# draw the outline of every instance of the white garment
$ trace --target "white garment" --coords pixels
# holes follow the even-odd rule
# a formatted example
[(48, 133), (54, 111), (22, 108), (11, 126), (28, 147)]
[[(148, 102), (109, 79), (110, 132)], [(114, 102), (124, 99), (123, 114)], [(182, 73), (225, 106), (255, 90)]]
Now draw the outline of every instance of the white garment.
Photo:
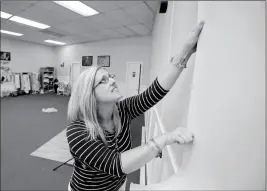
[(32, 90), (38, 91), (39, 89), (38, 77), (37, 74), (32, 74), (30, 77), (31, 84)]
[(26, 93), (30, 92), (28, 91), (31, 90), (30, 83), (30, 79), (28, 74), (23, 74), (22, 77), (22, 88), (21, 89), (25, 91)]
[(15, 85), (16, 89), (21, 88), (20, 74), (19, 76), (19, 74), (15, 74)]
[(69, 181), (68, 187), (68, 191), (72, 191), (70, 186), (70, 182)]

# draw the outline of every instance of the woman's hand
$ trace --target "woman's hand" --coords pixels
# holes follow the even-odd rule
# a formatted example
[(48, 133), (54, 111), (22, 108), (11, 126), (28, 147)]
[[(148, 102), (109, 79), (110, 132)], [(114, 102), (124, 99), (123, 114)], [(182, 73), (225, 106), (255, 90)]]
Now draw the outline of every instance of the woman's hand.
[(201, 31), (202, 31), (204, 25), (204, 21), (201, 21), (196, 25), (194, 27), (189, 34), (189, 35), (182, 48), (181, 52), (179, 52), (178, 56), (174, 58), (175, 60), (175, 62), (179, 62), (181, 58), (185, 58), (186, 63), (194, 52), (195, 53), (197, 49), (197, 45)]
[(187, 128), (181, 127), (176, 128), (174, 131), (171, 132), (168, 132), (166, 137), (167, 139), (166, 141), (167, 145), (175, 143), (182, 144), (188, 144), (193, 142), (194, 138), (194, 134), (190, 132), (188, 132)]
[(197, 43), (199, 39), (200, 34), (204, 26), (204, 21), (201, 21), (194, 26), (194, 27), (189, 34), (189, 35), (184, 45), (183, 50), (182, 50), (185, 54), (190, 52), (192, 53), (196, 52), (197, 47)]

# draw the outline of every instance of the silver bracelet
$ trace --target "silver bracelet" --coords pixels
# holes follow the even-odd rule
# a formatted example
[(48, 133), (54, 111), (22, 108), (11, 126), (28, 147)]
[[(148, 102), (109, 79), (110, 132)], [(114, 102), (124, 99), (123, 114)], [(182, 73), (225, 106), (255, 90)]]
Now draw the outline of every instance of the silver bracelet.
[(155, 144), (158, 150), (158, 155), (157, 153), (156, 158), (159, 158), (157, 157), (162, 158), (162, 151), (159, 145), (155, 142), (153, 138), (149, 139)]
[[(162, 158), (162, 152), (160, 148), (155, 142), (153, 138), (152, 138), (147, 142), (144, 144), (149, 147), (150, 147), (149, 143), (150, 141), (154, 143), (157, 148), (158, 152), (157, 156), (156, 154), (156, 159), (158, 157)], [(152, 141), (152, 139), (153, 139), (153, 140)]]
[[(179, 60), (180, 61), (175, 64), (173, 65), (176, 65), (179, 69), (183, 68), (182, 69), (186, 68), (186, 63), (184, 62), (186, 58), (184, 58), (186, 57), (182, 58)], [(171, 58), (171, 62), (173, 62), (173, 58)]]
[(192, 52), (190, 51), (186, 54), (185, 55), (185, 56), (181, 58), (180, 59), (177, 63), (173, 63), (174, 58), (172, 57), (170, 60), (171, 63), (175, 65), (180, 69), (182, 68), (182, 69), (186, 68), (186, 64), (188, 64), (184, 61), (188, 58), (186, 57)]

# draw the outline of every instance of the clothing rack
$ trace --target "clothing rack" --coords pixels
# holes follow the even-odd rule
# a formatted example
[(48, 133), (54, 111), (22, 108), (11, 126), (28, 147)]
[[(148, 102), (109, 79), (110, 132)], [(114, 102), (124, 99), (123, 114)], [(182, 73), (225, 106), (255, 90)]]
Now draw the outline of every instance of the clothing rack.
[(54, 86), (55, 72), (55, 68), (53, 67), (44, 67), (40, 68), (40, 78), (41, 86), (43, 89), (45, 93), (51, 92), (54, 91)]

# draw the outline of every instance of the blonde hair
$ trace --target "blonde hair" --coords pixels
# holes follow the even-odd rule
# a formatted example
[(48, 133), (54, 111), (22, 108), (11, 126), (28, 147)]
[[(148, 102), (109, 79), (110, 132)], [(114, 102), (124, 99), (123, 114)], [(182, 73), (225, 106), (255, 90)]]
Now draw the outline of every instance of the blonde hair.
[[(100, 137), (107, 146), (107, 142), (105, 136), (105, 131), (101, 127), (98, 121), (97, 116), (97, 104), (94, 92), (93, 90), (95, 78), (97, 71), (102, 67), (92, 66), (83, 72), (80, 75), (77, 79), (72, 90), (71, 96), (69, 100), (68, 107), (67, 117), (70, 122), (81, 119), (85, 122), (86, 128), (88, 134), (88, 138), (90, 137), (94, 139)], [(118, 109), (116, 105), (115, 105), (113, 113), (113, 118), (116, 134), (117, 137), (121, 130), (121, 122)]]

